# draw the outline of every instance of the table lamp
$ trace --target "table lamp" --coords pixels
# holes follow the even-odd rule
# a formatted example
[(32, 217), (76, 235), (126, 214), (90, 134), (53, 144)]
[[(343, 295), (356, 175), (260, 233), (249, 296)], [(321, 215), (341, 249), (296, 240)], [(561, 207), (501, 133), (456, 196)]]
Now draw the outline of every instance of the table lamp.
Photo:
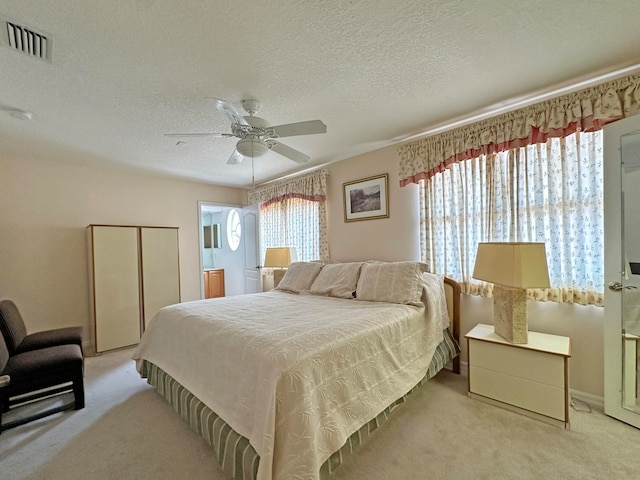
[(476, 258), (473, 274), (473, 278), (489, 282), (494, 284), (494, 331), (510, 343), (519, 344), (528, 344), (528, 333), (526, 296), (526, 288), (549, 288), (550, 286), (545, 248), (545, 243), (523, 242), (505, 242), (503, 243), (479, 243)]
[(264, 267), (274, 269), (273, 273), (274, 279), (274, 288), (277, 287), (285, 273), (288, 266), (292, 263), (297, 261), (297, 256), (295, 247), (275, 247), (275, 248), (266, 248)]

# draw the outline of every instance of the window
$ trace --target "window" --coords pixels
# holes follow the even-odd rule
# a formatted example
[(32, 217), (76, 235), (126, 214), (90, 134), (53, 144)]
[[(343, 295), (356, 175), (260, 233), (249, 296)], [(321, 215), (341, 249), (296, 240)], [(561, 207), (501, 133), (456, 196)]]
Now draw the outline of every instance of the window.
[(604, 292), (603, 228), (603, 171), (602, 130), (591, 133), (575, 133), (564, 138), (549, 139), (546, 143), (511, 149), (497, 154), (486, 155), (452, 164), (449, 168), (421, 182), (421, 245), (422, 259), (434, 272), (445, 273), (462, 283), (467, 293), (487, 295), (492, 287), (471, 278), (478, 243), (489, 241), (522, 241), (545, 242), (552, 289), (529, 291), (529, 298), (571, 303), (602, 305)]
[(266, 248), (287, 246), (296, 248), (297, 257), (299, 261), (308, 261), (320, 259), (320, 202), (297, 198), (290, 198), (279, 202), (275, 202), (261, 208), (260, 213), (261, 259), (265, 258)]
[[(259, 187), (249, 192), (248, 199), (250, 204), (260, 204), (260, 221), (261, 259), (265, 258), (266, 247), (295, 247), (298, 258), (301, 262), (329, 258), (327, 234), (326, 196), (326, 178), (328, 174), (323, 168), (308, 173)], [(262, 270), (266, 274), (270, 272)]]
[(239, 247), (241, 238), (242, 230), (239, 212), (237, 209), (232, 209), (229, 213), (227, 219), (227, 237), (229, 245), (232, 251), (236, 251)]

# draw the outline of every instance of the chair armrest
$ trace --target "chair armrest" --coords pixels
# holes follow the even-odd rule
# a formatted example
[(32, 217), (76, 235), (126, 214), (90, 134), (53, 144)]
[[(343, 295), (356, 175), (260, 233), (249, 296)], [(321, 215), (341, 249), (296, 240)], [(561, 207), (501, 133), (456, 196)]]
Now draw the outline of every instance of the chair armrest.
[(3, 375), (1, 376), (0, 377), (0, 388), (8, 386), (10, 383), (10, 376), (8, 375)]

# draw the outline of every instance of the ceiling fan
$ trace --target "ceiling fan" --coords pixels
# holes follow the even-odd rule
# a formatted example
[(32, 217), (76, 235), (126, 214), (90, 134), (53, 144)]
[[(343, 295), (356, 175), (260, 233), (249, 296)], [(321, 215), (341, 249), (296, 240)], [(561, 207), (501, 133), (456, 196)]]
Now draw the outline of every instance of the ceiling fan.
[(314, 134), (326, 133), (327, 129), (326, 125), (320, 120), (314, 120), (274, 126), (269, 126), (268, 122), (262, 118), (255, 116), (260, 107), (260, 103), (252, 99), (242, 100), (242, 107), (249, 115), (241, 116), (230, 103), (220, 99), (214, 98), (218, 111), (223, 112), (231, 122), (231, 133), (169, 133), (164, 136), (195, 137), (205, 136), (222, 137), (235, 137), (239, 138), (235, 149), (227, 161), (228, 164), (240, 164), (244, 158), (254, 158), (262, 156), (271, 150), (297, 163), (304, 163), (310, 160), (309, 156), (276, 140), (277, 138)]

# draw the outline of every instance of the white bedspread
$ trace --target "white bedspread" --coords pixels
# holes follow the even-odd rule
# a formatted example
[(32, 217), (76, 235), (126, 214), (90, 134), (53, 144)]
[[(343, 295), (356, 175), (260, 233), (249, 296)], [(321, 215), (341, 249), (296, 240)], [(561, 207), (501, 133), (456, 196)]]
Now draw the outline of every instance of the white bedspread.
[(394, 304), (351, 300), (271, 291), (263, 293), (183, 303), (161, 309), (145, 332), (134, 354), (139, 370), (143, 359), (150, 361), (173, 377), (219, 415), (238, 433), (248, 438), (260, 457), (258, 480), (317, 479), (319, 468), (330, 455), (341, 447), (349, 436), (417, 383), (425, 374), (437, 345), (442, 339), (442, 324), (436, 309)]

